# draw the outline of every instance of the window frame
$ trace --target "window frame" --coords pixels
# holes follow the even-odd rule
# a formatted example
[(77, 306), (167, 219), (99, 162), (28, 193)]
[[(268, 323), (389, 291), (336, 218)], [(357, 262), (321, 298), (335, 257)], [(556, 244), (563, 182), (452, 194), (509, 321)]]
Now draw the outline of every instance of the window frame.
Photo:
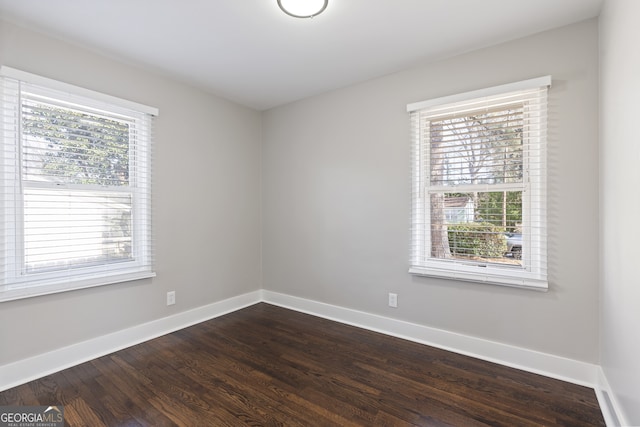
[[(0, 166), (0, 227), (3, 231), (0, 237), (0, 245), (3, 255), (0, 259), (0, 302), (128, 281), (154, 277), (151, 225), (151, 177), (152, 119), (158, 115), (158, 109), (11, 68), (3, 65), (0, 69), (2, 84), (0, 89), (2, 118), (10, 123), (0, 126), (0, 156), (3, 160)], [(38, 182), (24, 178), (22, 160), (23, 142), (21, 132), (22, 103), (21, 96), (26, 92), (52, 99), (55, 105), (74, 103), (90, 114), (92, 110), (108, 112), (112, 117), (120, 117), (131, 122), (128, 152), (129, 160), (129, 172), (127, 185), (104, 186), (96, 184)], [(24, 256), (25, 251), (24, 199), (29, 189), (38, 189), (46, 191), (60, 191), (66, 194), (80, 193), (86, 191), (102, 197), (118, 194), (131, 194), (131, 256), (129, 260), (117, 262), (98, 262), (93, 266), (60, 270), (27, 272)], [(10, 85), (19, 98), (8, 101), (9, 93), (3, 93)]]
[[(508, 94), (542, 89), (545, 119), (547, 114), (546, 97), (547, 88), (551, 86), (551, 75), (537, 78), (410, 104), (406, 108), (411, 115), (412, 163), (412, 221), (410, 266), (409, 273), (415, 275), (516, 287), (546, 291), (548, 287), (546, 264), (546, 192), (547, 180), (546, 157), (546, 120), (541, 123), (537, 133), (525, 137), (523, 149), (523, 168), (526, 172), (522, 183), (451, 185), (430, 185), (430, 141), (424, 135), (422, 113), (435, 109), (450, 108), (454, 112), (458, 104), (463, 105), (477, 101), (486, 101), (490, 109), (492, 100)], [(495, 263), (435, 258), (431, 256), (431, 225), (430, 198), (433, 193), (463, 193), (472, 191), (481, 192), (504, 191), (522, 191), (523, 236), (523, 254), (522, 267)], [(532, 174), (528, 162), (535, 153), (539, 163)], [(531, 126), (530, 112), (524, 111), (525, 126)]]

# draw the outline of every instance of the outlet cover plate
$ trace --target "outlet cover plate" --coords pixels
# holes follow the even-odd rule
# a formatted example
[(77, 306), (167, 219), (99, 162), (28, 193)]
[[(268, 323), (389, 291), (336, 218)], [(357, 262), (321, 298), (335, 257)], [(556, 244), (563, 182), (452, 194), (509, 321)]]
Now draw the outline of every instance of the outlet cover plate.
[(388, 296), (388, 304), (390, 307), (397, 308), (398, 299), (398, 295), (395, 293), (389, 293)]
[(175, 291), (169, 291), (171, 292), (167, 292), (167, 306), (172, 305), (174, 305), (176, 301)]

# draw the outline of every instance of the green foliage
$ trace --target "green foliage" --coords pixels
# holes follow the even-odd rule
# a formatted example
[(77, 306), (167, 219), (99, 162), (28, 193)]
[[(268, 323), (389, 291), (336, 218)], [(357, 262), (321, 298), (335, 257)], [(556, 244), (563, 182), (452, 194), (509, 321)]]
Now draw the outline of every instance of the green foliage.
[(127, 185), (129, 177), (129, 127), (127, 123), (100, 115), (47, 104), (43, 102), (27, 101), (23, 105), (23, 133), (26, 138), (24, 146), (26, 157), (26, 173), (29, 178), (41, 176), (60, 182), (79, 184), (93, 184), (105, 186)]
[(453, 256), (477, 257), (486, 258), (501, 258), (507, 250), (507, 242), (504, 234), (505, 228), (486, 222), (473, 222), (475, 223), (453, 224), (448, 226), (448, 236), (450, 249)]
[[(476, 213), (476, 218), (482, 218), (482, 222), (488, 222), (500, 226), (505, 225), (507, 230), (512, 231), (517, 231), (522, 221), (522, 192), (518, 191), (511, 191), (509, 192), (486, 192), (478, 193), (478, 197)], [(502, 215), (504, 200), (506, 196), (505, 214), (506, 224), (503, 224), (503, 217)]]

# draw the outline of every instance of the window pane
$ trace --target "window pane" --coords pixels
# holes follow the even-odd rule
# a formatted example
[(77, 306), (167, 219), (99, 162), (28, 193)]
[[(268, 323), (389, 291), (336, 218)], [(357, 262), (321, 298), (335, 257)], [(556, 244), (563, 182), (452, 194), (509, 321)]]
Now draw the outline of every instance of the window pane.
[(492, 111), (486, 111), (460, 116), (456, 116), (429, 121), (428, 136), (430, 142), (431, 176), (431, 185), (491, 184), (522, 182), (523, 172), (523, 108), (520, 106)]
[(436, 258), (521, 265), (522, 245), (522, 191), (501, 191), (499, 192), (447, 193), (435, 192), (431, 194), (430, 201), (431, 223), (431, 256)]
[(3, 66), (0, 70), (0, 106), (3, 118), (0, 122), (2, 178), (2, 214), (4, 234), (2, 256), (0, 260), (0, 302), (56, 292), (156, 276), (153, 270), (153, 238), (151, 216), (152, 151), (153, 123), (157, 109)]
[(131, 212), (132, 200), (131, 195), (126, 193), (31, 189), (25, 189), (24, 227), (25, 241), (25, 268), (27, 273), (33, 272), (63, 269), (130, 260), (132, 259)]
[(118, 186), (129, 185), (129, 123), (124, 120), (118, 120), (98, 114), (55, 105), (27, 97), (22, 104), (23, 172), (23, 179), (32, 181), (74, 184), (91, 184), (107, 186)]

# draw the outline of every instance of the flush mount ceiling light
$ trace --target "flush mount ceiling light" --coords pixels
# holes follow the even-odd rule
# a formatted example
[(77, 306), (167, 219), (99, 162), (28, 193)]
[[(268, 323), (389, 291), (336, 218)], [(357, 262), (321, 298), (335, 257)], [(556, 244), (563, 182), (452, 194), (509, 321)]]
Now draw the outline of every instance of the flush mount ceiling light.
[(328, 0), (277, 0), (277, 2), (282, 11), (293, 17), (300, 18), (312, 18), (323, 12), (326, 8), (328, 4)]

